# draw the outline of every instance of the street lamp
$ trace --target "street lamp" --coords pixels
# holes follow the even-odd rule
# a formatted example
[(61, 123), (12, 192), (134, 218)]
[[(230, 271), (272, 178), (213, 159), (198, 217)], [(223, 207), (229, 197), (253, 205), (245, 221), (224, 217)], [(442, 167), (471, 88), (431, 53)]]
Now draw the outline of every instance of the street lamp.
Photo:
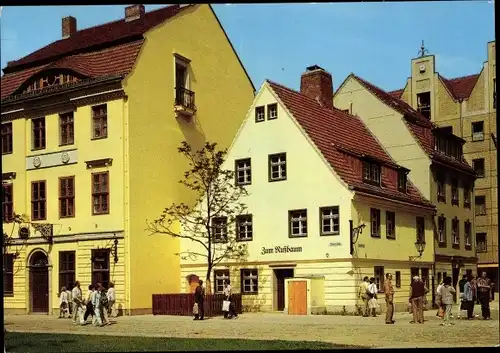
[(365, 224), (362, 224), (357, 227), (354, 228), (353, 225), (353, 221), (351, 220), (349, 221), (350, 227), (350, 255), (353, 255), (354, 250), (354, 246), (357, 242), (359, 235), (362, 234), (362, 231), (365, 226)]
[(426, 243), (424, 239), (417, 239), (416, 243), (415, 241), (415, 246), (417, 251), (419, 255), (417, 256), (409, 256), (410, 261), (412, 261), (422, 257), (422, 255), (425, 249)]

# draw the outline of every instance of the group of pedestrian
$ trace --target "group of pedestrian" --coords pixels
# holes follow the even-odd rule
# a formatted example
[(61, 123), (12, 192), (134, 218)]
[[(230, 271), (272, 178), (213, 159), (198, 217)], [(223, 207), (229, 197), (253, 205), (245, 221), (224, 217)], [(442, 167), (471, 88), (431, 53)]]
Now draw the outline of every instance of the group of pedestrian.
[(109, 317), (116, 317), (115, 302), (115, 290), (114, 285), (111, 281), (107, 290), (99, 283), (93, 285), (89, 285), (87, 294), (84, 299), (79, 281), (76, 281), (70, 293), (64, 285), (59, 295), (60, 303), (60, 313), (59, 318), (65, 318), (68, 313), (68, 318), (72, 318), (73, 323), (79, 325), (83, 325), (87, 324), (87, 319), (92, 316), (92, 326), (103, 326), (111, 324)]
[[(223, 294), (224, 298), (222, 310), (224, 313), (224, 319), (229, 319), (236, 318), (239, 316), (236, 312), (234, 302), (232, 299), (232, 288), (229, 280), (225, 280), (224, 285)], [(194, 304), (193, 308), (194, 320), (204, 320), (204, 306), (205, 290), (203, 286), (203, 282), (201, 279), (194, 293)]]
[[(487, 277), (484, 271), (480, 277), (474, 278), (470, 275), (464, 276), (463, 287), (460, 283), (460, 288), (462, 304), (461, 309), (466, 310), (468, 319), (474, 319), (473, 311), (476, 300), (481, 302), (482, 315), (485, 320), (490, 320), (490, 314), (489, 303), (492, 299), (491, 292), (491, 282)], [(439, 309), (437, 315), (438, 317), (443, 318), (442, 326), (451, 326), (452, 308), (456, 291), (452, 283), (452, 277), (445, 277), (436, 290), (436, 303)], [(418, 276), (414, 276), (410, 285), (409, 298), (409, 304), (413, 318), (409, 323), (416, 324), (414, 323), (424, 324), (424, 305), (425, 297), (429, 290), (422, 279)], [(358, 297), (363, 301), (362, 313), (363, 317), (376, 317), (378, 287), (374, 277), (370, 278), (366, 276), (361, 283), (358, 290)], [(384, 292), (386, 307), (385, 324), (395, 324), (393, 317), (394, 311), (394, 289), (392, 283), (392, 274), (387, 273), (384, 283)]]

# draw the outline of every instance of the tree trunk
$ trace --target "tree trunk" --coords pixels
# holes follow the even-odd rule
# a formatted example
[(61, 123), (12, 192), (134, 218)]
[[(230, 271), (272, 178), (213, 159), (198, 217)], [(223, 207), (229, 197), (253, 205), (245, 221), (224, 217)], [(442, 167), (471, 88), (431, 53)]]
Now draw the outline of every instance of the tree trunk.
[(206, 286), (205, 287), (205, 294), (208, 295), (212, 294), (212, 290), (211, 281), (208, 277), (205, 282)]

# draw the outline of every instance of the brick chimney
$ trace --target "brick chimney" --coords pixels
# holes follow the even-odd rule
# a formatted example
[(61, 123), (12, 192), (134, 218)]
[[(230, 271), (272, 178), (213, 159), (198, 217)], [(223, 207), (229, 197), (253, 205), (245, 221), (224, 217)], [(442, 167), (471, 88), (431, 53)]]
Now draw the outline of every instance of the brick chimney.
[(132, 5), (125, 8), (125, 21), (127, 22), (135, 20), (141, 18), (145, 13), (145, 9), (144, 5), (140, 4), (136, 4), (138, 5)]
[(77, 22), (76, 18), (71, 16), (67, 16), (67, 17), (62, 18), (62, 38), (65, 39), (70, 37), (76, 33), (77, 31)]
[(322, 68), (316, 65), (307, 67), (306, 72), (302, 73), (301, 80), (300, 92), (305, 95), (316, 100), (325, 108), (333, 109), (333, 87), (332, 76)]

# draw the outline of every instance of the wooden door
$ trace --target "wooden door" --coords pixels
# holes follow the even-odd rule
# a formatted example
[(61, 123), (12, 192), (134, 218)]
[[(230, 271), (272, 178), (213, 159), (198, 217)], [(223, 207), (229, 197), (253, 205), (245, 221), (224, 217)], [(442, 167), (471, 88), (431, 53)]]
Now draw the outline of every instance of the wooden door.
[(35, 267), (30, 269), (31, 284), (30, 289), (32, 308), (32, 312), (48, 313), (49, 309), (49, 296), (48, 273), (48, 267), (41, 267), (39, 268)]
[(288, 313), (292, 315), (307, 315), (307, 281), (289, 281), (288, 284)]

